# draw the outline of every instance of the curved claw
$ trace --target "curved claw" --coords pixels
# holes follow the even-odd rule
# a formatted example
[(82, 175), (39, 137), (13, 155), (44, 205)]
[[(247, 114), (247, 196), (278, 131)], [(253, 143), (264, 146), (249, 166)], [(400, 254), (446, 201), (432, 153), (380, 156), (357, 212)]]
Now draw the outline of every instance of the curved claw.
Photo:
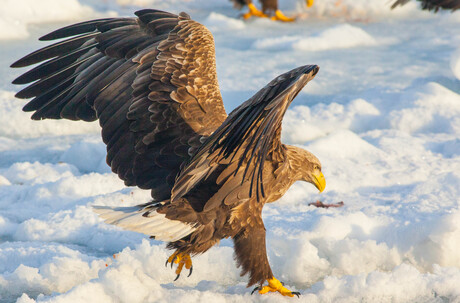
[(299, 293), (301, 292), (291, 292), (292, 295), (296, 295), (299, 299), (301, 294)]
[(172, 268), (174, 263), (176, 263), (177, 257), (177, 255), (175, 255), (171, 261), (171, 268)]
[(177, 263), (177, 268), (175, 272), (177, 275), (174, 281), (178, 280), (179, 277), (184, 266), (186, 267), (184, 268), (190, 269), (190, 271), (188, 275), (188, 277), (191, 275), (193, 270), (191, 258), (189, 254), (186, 253), (176, 252), (168, 258), (165, 264), (166, 267), (168, 263), (171, 263), (171, 269), (175, 263), (176, 265)]
[(193, 265), (192, 265), (189, 270), (189, 273), (187, 277), (190, 277), (191, 273), (192, 275), (193, 269)]

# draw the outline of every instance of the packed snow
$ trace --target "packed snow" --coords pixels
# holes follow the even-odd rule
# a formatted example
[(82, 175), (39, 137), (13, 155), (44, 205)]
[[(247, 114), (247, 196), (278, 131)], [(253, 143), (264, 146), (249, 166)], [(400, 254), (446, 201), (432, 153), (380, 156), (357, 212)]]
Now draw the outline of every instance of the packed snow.
[[(460, 100), (460, 12), (432, 14), (418, 10), (416, 0), (391, 12), (391, 0), (317, 0), (309, 10), (301, 0), (279, 0), (285, 15), (299, 17), (295, 23), (280, 23), (262, 19), (243, 20), (228, 0), (106, 0), (5, 0), (0, 11), (0, 261), (0, 302), (304, 302), (460, 302)], [(126, 187), (105, 163), (105, 145), (101, 142), (99, 124), (67, 121), (30, 121), (30, 114), (20, 111), (26, 101), (14, 99), (14, 94), (20, 89), (10, 82), (25, 70), (9, 69), (9, 65), (20, 57), (46, 44), (36, 39), (57, 27), (91, 18), (132, 15), (141, 5), (175, 12), (186, 11), (196, 20), (208, 26), (215, 36), (218, 74), (223, 98), (228, 112), (244, 101), (277, 75), (301, 65), (319, 64), (320, 72), (296, 98), (283, 120), (283, 142), (307, 148), (321, 160), (328, 187), (321, 195), (311, 184), (295, 183), (282, 199), (264, 208), (268, 255), (275, 276), (291, 289), (302, 293), (300, 298), (285, 298), (279, 294), (253, 295), (246, 287), (247, 277), (240, 277), (233, 258), (232, 241), (224, 240), (204, 254), (193, 258), (193, 274), (173, 282), (176, 273), (163, 265), (170, 253), (162, 242), (106, 224), (91, 210), (93, 205), (130, 206), (150, 201), (149, 191)], [(323, 209), (307, 205), (317, 200), (327, 203), (344, 202), (344, 207)]]
[(85, 18), (97, 17), (97, 13), (89, 6), (81, 4), (78, 0), (67, 0), (63, 1), (49, 0), (42, 0), (38, 1), (28, 0), (3, 0), (1, 4), (0, 17), (0, 40), (19, 39), (29, 38), (28, 25), (32, 24), (51, 23), (73, 21)]
[(453, 74), (460, 80), (460, 47), (457, 51), (451, 55), (451, 66)]
[[(313, 51), (318, 51), (341, 48), (347, 48), (363, 46), (371, 46), (376, 44), (376, 40), (362, 29), (358, 27), (347, 24), (342, 24), (325, 30), (318, 34), (310, 37), (294, 36), (286, 36), (279, 38), (267, 38), (258, 40), (254, 43), (253, 47), (257, 49), (275, 50), (280, 49), (293, 48), (294, 50)], [(334, 41), (333, 45), (330, 41)]]

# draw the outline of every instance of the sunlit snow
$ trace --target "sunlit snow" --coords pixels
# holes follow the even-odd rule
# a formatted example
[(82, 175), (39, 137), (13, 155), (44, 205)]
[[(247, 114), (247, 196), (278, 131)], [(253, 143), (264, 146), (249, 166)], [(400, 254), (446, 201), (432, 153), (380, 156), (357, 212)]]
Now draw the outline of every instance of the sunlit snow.
[[(460, 302), (460, 12), (432, 14), (418, 10), (416, 0), (391, 12), (390, 0), (316, 0), (313, 8), (307, 9), (303, 0), (279, 0), (285, 15), (299, 17), (295, 23), (280, 23), (262, 19), (243, 21), (229, 0), (14, 0), (0, 2), (0, 185), (0, 302), (342, 302)], [(301, 298), (285, 298), (278, 294), (252, 295), (246, 287), (247, 277), (240, 277), (233, 258), (232, 241), (225, 240), (205, 254), (193, 258), (193, 274), (173, 282), (176, 273), (163, 265), (170, 253), (163, 243), (104, 223), (91, 210), (92, 205), (129, 206), (149, 201), (150, 192), (125, 186), (105, 163), (105, 145), (101, 142), (99, 124), (67, 121), (31, 121), (30, 114), (20, 111), (26, 101), (15, 99), (14, 95), (20, 88), (10, 83), (25, 69), (10, 69), (9, 65), (22, 56), (47, 44), (36, 40), (56, 27), (92, 18), (130, 15), (142, 5), (174, 12), (186, 11), (196, 20), (208, 26), (215, 36), (218, 76), (223, 97), (228, 113), (276, 76), (300, 65), (315, 64), (320, 66), (319, 73), (296, 98), (283, 121), (283, 142), (305, 147), (321, 160), (328, 187), (321, 195), (311, 184), (297, 183), (278, 201), (264, 208), (268, 255), (275, 276), (290, 288), (301, 293)], [(326, 203), (345, 202), (342, 208), (319, 209), (307, 204), (319, 199)]]

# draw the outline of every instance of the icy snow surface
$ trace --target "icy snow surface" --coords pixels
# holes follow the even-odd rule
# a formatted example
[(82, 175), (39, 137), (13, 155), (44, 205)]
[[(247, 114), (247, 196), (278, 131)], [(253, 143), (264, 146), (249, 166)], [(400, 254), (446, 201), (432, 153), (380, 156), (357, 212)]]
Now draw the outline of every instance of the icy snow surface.
[[(318, 0), (310, 10), (299, 0), (279, 0), (286, 15), (298, 15), (296, 23), (285, 24), (261, 20), (242, 21), (228, 0), (107, 0), (5, 0), (0, 10), (0, 226), (0, 302), (322, 302), (460, 302), (460, 12), (434, 15), (419, 11), (415, 2), (393, 11), (389, 10), (390, 0)], [(195, 257), (193, 275), (174, 281), (174, 271), (163, 266), (169, 253), (163, 243), (103, 223), (91, 210), (92, 205), (127, 206), (148, 202), (149, 192), (124, 186), (105, 164), (105, 150), (97, 123), (62, 121), (30, 121), (30, 114), (21, 112), (24, 101), (15, 99), (14, 95), (20, 88), (9, 83), (24, 70), (8, 69), (11, 62), (47, 43), (37, 42), (37, 37), (65, 24), (102, 16), (129, 15), (143, 5), (176, 12), (185, 11), (209, 27), (215, 36), (219, 80), (226, 107), (230, 111), (279, 74), (301, 65), (319, 64), (320, 72), (297, 97), (284, 119), (283, 142), (306, 147), (322, 160), (327, 189), (320, 195), (311, 184), (296, 183), (281, 200), (265, 207), (263, 215), (267, 231), (268, 253), (274, 274), (290, 288), (302, 292), (300, 299), (283, 298), (278, 294), (252, 295), (246, 287), (247, 277), (240, 277), (233, 258), (232, 242), (226, 239), (203, 255)], [(344, 201), (344, 208), (317, 209), (307, 204), (318, 199), (328, 203)]]

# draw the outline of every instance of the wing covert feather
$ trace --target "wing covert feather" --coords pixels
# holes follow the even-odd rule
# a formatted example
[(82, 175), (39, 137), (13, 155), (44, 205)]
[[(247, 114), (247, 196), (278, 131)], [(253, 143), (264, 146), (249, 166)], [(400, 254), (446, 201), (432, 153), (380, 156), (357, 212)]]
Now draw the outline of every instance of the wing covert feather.
[(189, 159), (191, 153), (201, 145), (200, 138), (211, 134), (226, 118), (217, 80), (213, 36), (204, 26), (194, 21), (185, 13), (177, 15), (156, 10), (142, 10), (136, 12), (137, 18), (108, 18), (83, 22), (65, 27), (44, 36), (40, 40), (66, 39), (36, 51), (13, 63), (11, 67), (22, 67), (37, 63), (42, 63), (16, 79), (13, 84), (30, 84), (16, 95), (20, 98), (35, 98), (24, 106), (25, 111), (34, 111), (33, 119), (65, 119), (92, 121), (98, 119), (102, 129), (102, 137), (107, 146), (107, 162), (126, 184), (152, 190), (153, 199), (160, 200), (168, 198), (176, 176), (183, 162)]
[[(223, 192), (219, 191), (220, 198), (224, 198), (232, 191), (244, 193), (248, 191), (244, 196), (256, 196), (258, 201), (265, 196), (263, 185), (264, 165), (265, 161), (283, 162), (285, 157), (284, 150), (280, 140), (282, 119), (289, 105), (302, 88), (315, 76), (319, 69), (317, 65), (309, 65), (300, 67), (279, 76), (258, 92), (251, 98), (234, 110), (216, 131), (210, 136), (206, 140), (181, 171), (172, 191), (172, 200), (174, 201), (189, 194), (199, 184), (210, 178), (215, 178), (215, 182), (220, 185)], [(212, 206), (202, 205), (194, 209), (205, 209)], [(210, 203), (214, 206), (212, 198), (201, 203)], [(234, 186), (234, 182), (238, 182), (239, 189)], [(220, 172), (218, 176), (214, 174), (216, 170)], [(230, 176), (238, 181), (231, 180)]]

